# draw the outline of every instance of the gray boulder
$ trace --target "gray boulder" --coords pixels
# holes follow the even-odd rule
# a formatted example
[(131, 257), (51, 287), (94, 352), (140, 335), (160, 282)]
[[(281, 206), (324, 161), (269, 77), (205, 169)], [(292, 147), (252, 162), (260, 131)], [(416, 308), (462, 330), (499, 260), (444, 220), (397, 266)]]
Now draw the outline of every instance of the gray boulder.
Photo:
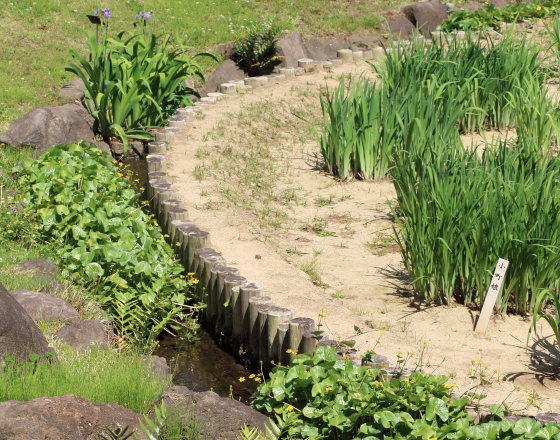
[(347, 42), (350, 49), (354, 50), (358, 50), (369, 49), (375, 47), (380, 47), (381, 38), (378, 36), (361, 36), (354, 34), (347, 38)]
[(144, 356), (143, 358), (145, 365), (145, 371), (152, 371), (155, 377), (160, 379), (162, 382), (166, 382), (170, 377), (170, 372), (169, 367), (165, 358), (153, 355), (149, 356)]
[(0, 134), (0, 141), (16, 147), (23, 145), (30, 145), (37, 148), (35, 154), (36, 158), (46, 152), (51, 146), (83, 140), (90, 142), (94, 142), (94, 133), (90, 124), (84, 114), (83, 106), (75, 104), (70, 104), (60, 107), (39, 107), (12, 122), (9, 131)]
[(461, 9), (464, 9), (474, 12), (478, 10), (485, 9), (486, 6), (483, 4), (476, 2), (469, 2), (461, 7)]
[(324, 61), (331, 57), (337, 57), (337, 51), (341, 49), (348, 49), (348, 44), (346, 41), (339, 39), (324, 38), (316, 37), (310, 37), (304, 44), (308, 59), (309, 58), (318, 61)]
[(47, 321), (60, 320), (68, 322), (75, 322), (80, 318), (77, 310), (69, 303), (59, 298), (46, 293), (36, 292), (22, 289), (9, 292), (26, 311), (34, 321)]
[(505, 0), (488, 0), (489, 3), (494, 5), (496, 8), (500, 9), (505, 7), (509, 2)]
[(94, 347), (103, 348), (107, 348), (107, 332), (104, 327), (100, 322), (93, 320), (88, 320), (64, 326), (54, 336), (71, 347), (81, 351)]
[(391, 34), (394, 40), (402, 40), (409, 39), (412, 34), (415, 30), (415, 26), (405, 17), (400, 15), (393, 15), (387, 19), (386, 31)]
[(538, 413), (535, 417), (536, 420), (543, 424), (550, 423), (555, 423), (560, 425), (560, 414), (558, 413), (547, 412), (545, 413)]
[[(0, 283), (0, 363), (4, 360), (6, 355), (11, 356), (20, 362), (25, 362), (29, 360), (30, 355), (37, 354), (43, 359), (45, 359), (45, 354), (51, 351), (45, 338), (33, 320), (25, 310), (9, 293)], [(2, 439), (1, 435), (2, 431), (0, 428), (0, 439)], [(2, 417), (0, 414), (0, 421)]]
[(41, 258), (39, 259), (25, 260), (18, 263), (15, 267), (15, 271), (20, 274), (31, 273), (37, 273), (48, 274), (54, 276), (59, 272), (59, 268), (55, 263), (50, 260)]
[(257, 428), (265, 433), (268, 422), (268, 417), (236, 400), (219, 396), (213, 392), (195, 392), (186, 387), (180, 386), (173, 386), (164, 393), (163, 398), (167, 408), (175, 408), (179, 414), (189, 417), (193, 416), (203, 422), (201, 429), (201, 437), (216, 440), (238, 440), (239, 429), (245, 424), (250, 428)]
[(83, 81), (79, 78), (77, 78), (65, 84), (64, 85), (59, 92), (59, 97), (64, 101), (70, 103), (77, 101), (82, 101), (85, 96), (84, 92), (85, 88)]
[(220, 67), (207, 78), (206, 83), (202, 91), (200, 92), (201, 96), (205, 96), (208, 93), (219, 91), (220, 85), (224, 83), (227, 83), (231, 80), (243, 80), (245, 77), (245, 73), (232, 59), (226, 59), (220, 66)]
[(47, 284), (53, 282), (60, 271), (56, 264), (50, 260), (46, 259), (35, 259), (31, 260), (26, 260), (21, 262), (14, 266), (14, 272), (20, 274), (25, 274), (32, 275), (33, 279), (43, 282)]
[(135, 430), (140, 439), (146, 440), (146, 436), (140, 428), (139, 421), (144, 419), (141, 415), (117, 404), (100, 403), (94, 404), (83, 398), (70, 394), (46, 398), (42, 397), (25, 402), (11, 400), (0, 403), (0, 440), (97, 440), (105, 427), (110, 429), (123, 428), (129, 425), (129, 432)]
[(277, 52), (280, 57), (280, 67), (298, 67), (298, 60), (300, 59), (307, 58), (307, 52), (300, 33), (291, 33), (278, 40), (278, 50)]
[(436, 31), (437, 27), (448, 17), (447, 7), (437, 0), (433, 0), (429, 2), (420, 2), (405, 6), (401, 10), (404, 15), (413, 25), (417, 27), (424, 36), (429, 37), (431, 32)]

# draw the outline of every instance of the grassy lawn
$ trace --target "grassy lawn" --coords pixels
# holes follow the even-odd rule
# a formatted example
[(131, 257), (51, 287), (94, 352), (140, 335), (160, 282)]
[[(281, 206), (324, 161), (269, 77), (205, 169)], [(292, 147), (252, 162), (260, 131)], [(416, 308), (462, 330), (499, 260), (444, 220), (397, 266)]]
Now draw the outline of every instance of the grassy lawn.
[[(254, 22), (265, 19), (276, 20), (286, 31), (295, 30), (307, 35), (313, 34), (335, 36), (343, 36), (353, 32), (368, 34), (379, 33), (382, 20), (380, 13), (397, 9), (403, 0), (387, 0), (373, 1), (365, 0), (339, 1), (308, 0), (304, 2), (295, 2), (291, 0), (154, 0), (150, 1), (136, 0), (119, 1), (65, 0), (48, 1), (14, 0), (3, 4), (3, 17), (0, 21), (0, 33), (3, 37), (4, 48), (0, 55), (0, 84), (4, 85), (0, 99), (0, 132), (7, 130), (10, 122), (36, 107), (60, 104), (57, 93), (63, 84), (72, 79), (72, 75), (63, 70), (71, 59), (68, 48), (72, 47), (85, 54), (87, 41), (85, 31), (96, 29), (85, 16), (102, 7), (108, 7), (112, 14), (109, 27), (109, 34), (115, 34), (123, 30), (132, 30), (135, 15), (141, 11), (156, 11), (148, 26), (156, 32), (164, 31), (176, 34), (193, 49), (193, 53), (204, 50), (213, 51), (216, 44), (228, 42), (245, 34), (246, 28)], [(204, 66), (205, 70), (210, 70), (214, 67), (209, 64)]]

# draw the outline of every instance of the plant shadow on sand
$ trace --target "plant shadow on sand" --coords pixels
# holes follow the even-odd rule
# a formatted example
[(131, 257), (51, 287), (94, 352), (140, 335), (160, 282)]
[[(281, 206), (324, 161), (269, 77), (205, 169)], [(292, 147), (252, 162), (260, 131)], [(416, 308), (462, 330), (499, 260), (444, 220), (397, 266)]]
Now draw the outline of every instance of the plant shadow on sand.
[[(534, 386), (536, 381), (545, 388), (560, 390), (560, 352), (557, 345), (553, 342), (553, 336), (543, 336), (535, 331), (532, 343), (526, 347), (528, 352), (530, 361), (527, 365), (526, 371), (516, 372), (505, 375), (504, 379), (509, 381), (519, 386)], [(519, 341), (524, 347), (523, 341)]]

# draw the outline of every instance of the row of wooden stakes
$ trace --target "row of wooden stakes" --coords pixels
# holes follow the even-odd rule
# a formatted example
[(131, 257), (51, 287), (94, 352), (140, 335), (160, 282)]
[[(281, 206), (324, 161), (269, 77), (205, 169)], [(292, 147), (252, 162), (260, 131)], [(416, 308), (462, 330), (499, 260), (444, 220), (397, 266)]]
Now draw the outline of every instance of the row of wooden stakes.
[(294, 318), (291, 310), (273, 305), (273, 300), (267, 296), (263, 296), (263, 285), (249, 281), (241, 275), (238, 268), (227, 266), (226, 258), (211, 247), (210, 233), (201, 229), (189, 219), (188, 209), (184, 206), (184, 202), (178, 199), (178, 193), (168, 181), (166, 158), (165, 153), (168, 142), (156, 141), (148, 144), (147, 168), (148, 176), (146, 195), (151, 211), (155, 216), (166, 238), (175, 250), (177, 256), (187, 273), (194, 273), (193, 277), (200, 281), (196, 285), (196, 294), (206, 305), (203, 314), (203, 319), (207, 327), (218, 335), (223, 335), (223, 339), (234, 349), (247, 354), (254, 360), (262, 362), (263, 368), (268, 369), (272, 363), (288, 364), (290, 358), (297, 353), (313, 353), (318, 341), (327, 339), (327, 334), (317, 331), (314, 319), (302, 317)]

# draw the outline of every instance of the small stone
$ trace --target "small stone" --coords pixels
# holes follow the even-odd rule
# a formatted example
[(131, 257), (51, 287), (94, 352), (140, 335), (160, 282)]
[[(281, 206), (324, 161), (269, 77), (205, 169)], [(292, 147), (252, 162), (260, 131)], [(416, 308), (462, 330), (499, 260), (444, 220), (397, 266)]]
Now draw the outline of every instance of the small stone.
[(67, 325), (59, 330), (54, 336), (68, 345), (73, 347), (78, 350), (82, 351), (94, 347), (104, 348), (107, 347), (107, 333), (104, 326), (100, 322), (93, 320), (89, 320), (70, 325)]

